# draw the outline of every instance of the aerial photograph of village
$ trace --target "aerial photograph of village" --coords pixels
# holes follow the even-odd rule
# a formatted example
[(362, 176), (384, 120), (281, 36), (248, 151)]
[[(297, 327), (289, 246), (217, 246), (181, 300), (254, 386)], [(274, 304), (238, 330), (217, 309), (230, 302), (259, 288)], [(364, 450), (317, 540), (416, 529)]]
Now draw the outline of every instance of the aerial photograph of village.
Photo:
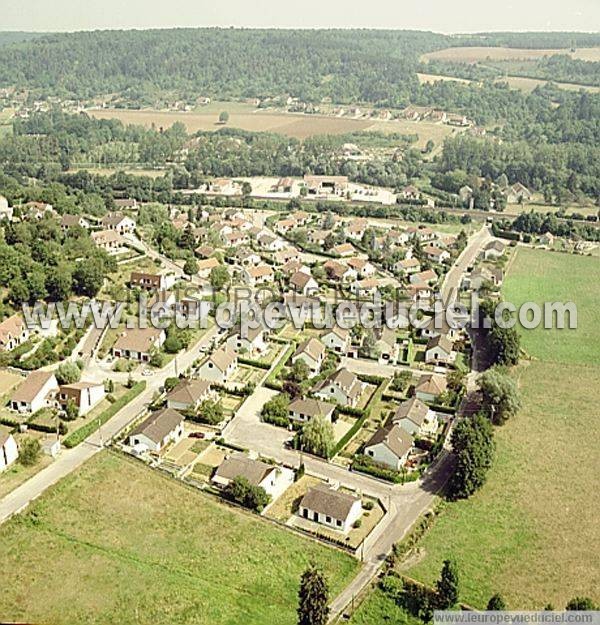
[(180, 0), (155, 2), (0, 0), (0, 623), (44, 625), (442, 625), (446, 623), (600, 625), (600, 1), (523, 0), (519, 4), (436, 0), (379, 3)]

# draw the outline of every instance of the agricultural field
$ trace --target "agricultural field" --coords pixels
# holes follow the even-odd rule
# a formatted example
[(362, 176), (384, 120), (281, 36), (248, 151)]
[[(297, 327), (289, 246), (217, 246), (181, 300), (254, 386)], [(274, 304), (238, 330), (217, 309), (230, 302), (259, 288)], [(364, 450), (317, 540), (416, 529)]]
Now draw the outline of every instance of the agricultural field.
[(565, 207), (547, 204), (543, 203), (543, 198), (534, 196), (533, 203), (527, 203), (523, 205), (517, 204), (508, 204), (503, 212), (508, 215), (517, 215), (521, 213), (533, 211), (545, 214), (549, 212), (554, 213), (558, 212), (561, 208), (565, 208), (567, 216), (573, 213), (578, 213), (585, 216), (594, 215), (598, 215), (598, 207), (591, 205), (577, 206), (579, 205), (572, 205)]
[(540, 608), (550, 602), (560, 609), (574, 595), (588, 595), (600, 601), (600, 556), (589, 548), (600, 540), (600, 527), (595, 514), (598, 507), (597, 472), (597, 443), (600, 432), (599, 420), (589, 418), (600, 400), (597, 381), (600, 377), (600, 360), (594, 347), (600, 339), (600, 314), (595, 306), (600, 295), (597, 277), (597, 259), (523, 248), (519, 248), (505, 282), (505, 297), (517, 304), (526, 301), (575, 301), (579, 310), (579, 329), (575, 331), (535, 329), (522, 332), (522, 345), (532, 357), (513, 370), (523, 397), (523, 407), (517, 416), (496, 431), (497, 457), (485, 486), (470, 499), (449, 505), (422, 541), (416, 559), (408, 568), (409, 575), (430, 583), (435, 580), (443, 560), (449, 556), (456, 557), (461, 572), (462, 588), (461, 599), (477, 607), (484, 607), (491, 594), (500, 591), (511, 608)]
[(600, 61), (600, 47), (588, 48), (583, 48), (573, 52), (568, 49), (527, 49), (500, 47), (452, 47), (424, 54), (420, 59), (425, 62), (432, 60), (454, 62), (474, 63), (488, 60), (497, 61), (512, 60), (537, 60), (545, 57), (559, 54), (568, 55), (575, 59), (590, 61)]
[[(507, 77), (498, 78), (496, 82), (506, 82), (511, 88), (520, 90), (526, 93), (531, 93), (539, 86), (543, 86), (549, 82), (546, 80), (526, 77), (516, 76), (505, 76)], [(556, 82), (555, 85), (562, 89), (573, 91), (585, 90), (591, 93), (600, 93), (600, 87), (588, 85), (583, 85), (571, 83)]]
[(469, 84), (473, 81), (466, 79), (451, 76), (439, 75), (435, 74), (417, 73), (418, 80), (422, 84), (432, 84), (440, 81), (445, 82), (458, 82), (464, 84)]
[(359, 564), (347, 555), (274, 526), (253, 515), (233, 509), (165, 478), (137, 463), (106, 452), (96, 456), (37, 500), (25, 514), (15, 517), (0, 528), (0, 546), (5, 564), (0, 609), (4, 619), (60, 623), (84, 622), (89, 623), (190, 624), (215, 625), (235, 623), (289, 625), (296, 622), (295, 608), (300, 575), (311, 558), (325, 570), (334, 596), (354, 576)]

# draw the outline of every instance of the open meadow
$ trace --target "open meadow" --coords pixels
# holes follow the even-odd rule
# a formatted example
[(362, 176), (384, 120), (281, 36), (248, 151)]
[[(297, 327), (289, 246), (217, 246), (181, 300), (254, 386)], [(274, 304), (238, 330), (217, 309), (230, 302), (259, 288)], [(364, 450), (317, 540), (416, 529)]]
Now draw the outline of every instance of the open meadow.
[(299, 578), (309, 560), (313, 559), (325, 570), (334, 596), (351, 579), (359, 565), (351, 557), (270, 524), (257, 517), (219, 503), (209, 497), (193, 491), (137, 463), (104, 451), (43, 495), (22, 514), (0, 527), (0, 551), (3, 555), (3, 590), (0, 600), (1, 619), (54, 623), (108, 623), (229, 625), (233, 623), (287, 625), (295, 623)]
[(464, 46), (462, 47), (452, 47), (439, 50), (422, 55), (421, 60), (426, 62), (430, 60), (453, 62), (472, 63), (488, 60), (496, 61), (511, 60), (535, 60), (558, 54), (571, 56), (572, 58), (587, 61), (600, 61), (600, 47), (583, 48), (573, 51), (567, 48), (561, 49), (510, 48), (506, 47)]
[(511, 608), (541, 608), (549, 602), (561, 609), (574, 595), (588, 595), (600, 601), (600, 556), (591, 547), (600, 541), (600, 526), (596, 520), (600, 499), (597, 486), (600, 424), (596, 417), (599, 400), (600, 362), (596, 348), (600, 339), (600, 314), (596, 306), (600, 296), (597, 259), (523, 248), (519, 248), (509, 271), (504, 290), (506, 299), (518, 304), (524, 301), (571, 300), (577, 303), (579, 311), (579, 330), (528, 330), (522, 332), (522, 346), (532, 357), (515, 368), (514, 373), (523, 396), (523, 407), (517, 416), (496, 431), (497, 457), (485, 486), (470, 499), (448, 505), (421, 542), (419, 553), (408, 569), (409, 575), (430, 583), (436, 579), (444, 558), (456, 557), (461, 574), (461, 599), (477, 607), (484, 607), (491, 595), (500, 591)]

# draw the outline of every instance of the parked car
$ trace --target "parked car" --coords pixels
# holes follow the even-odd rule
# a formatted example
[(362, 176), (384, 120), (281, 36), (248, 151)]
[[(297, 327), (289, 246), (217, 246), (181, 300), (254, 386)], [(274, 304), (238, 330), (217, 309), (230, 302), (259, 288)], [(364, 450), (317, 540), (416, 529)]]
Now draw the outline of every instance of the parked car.
[(188, 436), (190, 438), (194, 438), (203, 439), (205, 438), (205, 434), (202, 432), (197, 431), (195, 432), (190, 432)]

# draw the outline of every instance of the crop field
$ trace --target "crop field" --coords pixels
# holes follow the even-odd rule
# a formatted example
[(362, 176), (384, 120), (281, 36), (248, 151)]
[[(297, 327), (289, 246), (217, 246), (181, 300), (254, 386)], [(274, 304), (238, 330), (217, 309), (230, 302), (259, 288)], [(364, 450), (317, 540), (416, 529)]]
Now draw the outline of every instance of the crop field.
[[(548, 81), (541, 79), (532, 78), (517, 76), (508, 76), (497, 79), (498, 82), (506, 82), (511, 88), (520, 90), (526, 93), (529, 93), (533, 91), (539, 86), (546, 85)], [(595, 86), (558, 82), (556, 84), (559, 88), (572, 91), (578, 91), (583, 90), (592, 93), (600, 93), (600, 87)]]
[(510, 60), (535, 60), (558, 54), (567, 54), (573, 58), (588, 61), (600, 61), (600, 47), (584, 48), (572, 52), (568, 49), (525, 49), (501, 47), (453, 47), (424, 54), (421, 58), (424, 61), (435, 60), (442, 61), (471, 63), (489, 60), (495, 61)]
[(574, 300), (578, 304), (580, 328), (576, 331), (536, 329), (522, 332), (522, 344), (532, 358), (513, 370), (523, 396), (523, 407), (517, 416), (496, 431), (497, 457), (485, 486), (469, 500), (450, 504), (421, 542), (418, 561), (409, 568), (409, 575), (430, 583), (435, 580), (445, 557), (456, 557), (460, 569), (462, 585), (461, 599), (482, 608), (493, 593), (500, 592), (512, 608), (540, 608), (550, 602), (560, 609), (574, 595), (588, 595), (600, 601), (600, 556), (589, 547), (600, 540), (597, 510), (600, 504), (597, 486), (597, 442), (600, 436), (600, 423), (592, 415), (600, 399), (597, 382), (600, 377), (600, 361), (595, 347), (600, 339), (600, 314), (595, 306), (600, 295), (597, 279), (597, 259), (520, 248), (509, 271), (505, 285), (505, 297), (516, 304), (526, 301)]
[(433, 74), (417, 73), (417, 76), (421, 84), (430, 84), (441, 81), (444, 82), (457, 82), (465, 84), (469, 84), (473, 81), (466, 79), (456, 77), (440, 75)]
[(299, 577), (311, 558), (325, 570), (334, 595), (353, 577), (359, 565), (351, 557), (272, 525), (262, 519), (221, 504), (172, 481), (132, 461), (105, 452), (92, 459), (37, 500), (24, 514), (12, 519), (0, 528), (0, 549), (4, 560), (0, 613), (2, 620), (56, 623), (109, 623), (223, 625), (233, 623), (291, 625), (295, 622)]

